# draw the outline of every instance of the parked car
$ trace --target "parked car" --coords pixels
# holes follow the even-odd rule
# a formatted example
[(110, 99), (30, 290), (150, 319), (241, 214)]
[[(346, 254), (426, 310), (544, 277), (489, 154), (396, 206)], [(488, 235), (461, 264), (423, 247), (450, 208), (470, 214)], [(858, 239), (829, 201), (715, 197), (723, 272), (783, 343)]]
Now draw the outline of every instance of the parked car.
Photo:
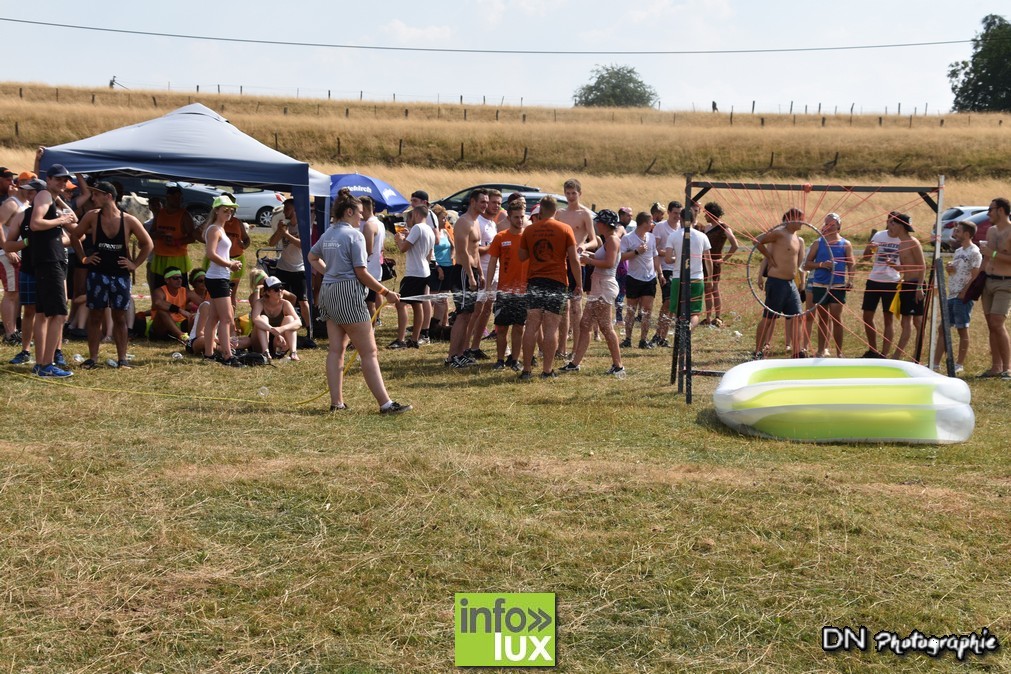
[[(502, 183), (491, 183), (471, 186), (451, 195), (430, 203), (434, 206), (437, 204), (442, 206), (448, 210), (453, 210), (461, 213), (467, 210), (469, 203), (469, 196), (472, 191), (479, 188), (490, 189), (496, 189), (503, 193), (503, 199), (507, 198), (510, 193), (517, 192), (539, 192), (540, 188), (526, 185)], [(530, 204), (528, 198), (528, 208), (533, 208)]]
[(972, 241), (977, 245), (986, 240), (987, 233), (992, 224), (987, 209), (969, 217), (961, 219), (975, 224), (977, 229)]
[(958, 221), (968, 219), (972, 216), (982, 213), (987, 213), (988, 206), (957, 206), (946, 209), (941, 216), (941, 245), (942, 251), (948, 252), (952, 252), (953, 248), (951, 241), (951, 237), (954, 229), (954, 223)]
[(282, 203), (285, 198), (283, 194), (272, 191), (249, 187), (238, 187), (216, 186), (180, 181), (167, 181), (163, 179), (143, 176), (111, 175), (101, 176), (119, 187), (122, 194), (134, 193), (148, 199), (155, 197), (164, 201), (168, 183), (176, 182), (182, 190), (184, 206), (198, 227), (202, 226), (209, 214), (212, 203), (223, 191), (233, 192), (238, 206), (236, 216), (241, 220), (265, 227), (269, 226), (274, 208)]

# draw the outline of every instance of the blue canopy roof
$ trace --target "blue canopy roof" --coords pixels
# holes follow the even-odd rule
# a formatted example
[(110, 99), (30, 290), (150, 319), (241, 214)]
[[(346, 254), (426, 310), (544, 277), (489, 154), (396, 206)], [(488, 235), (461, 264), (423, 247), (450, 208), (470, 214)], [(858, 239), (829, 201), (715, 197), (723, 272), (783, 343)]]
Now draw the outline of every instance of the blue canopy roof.
[(43, 171), (53, 164), (62, 164), (75, 174), (108, 171), (151, 174), (167, 178), (184, 179), (206, 183), (244, 185), (294, 192), (294, 187), (309, 187), (309, 168), (307, 163), (301, 162), (270, 148), (240, 131), (219, 114), (198, 102), (175, 110), (161, 117), (114, 130), (81, 140), (45, 149), (40, 166)]

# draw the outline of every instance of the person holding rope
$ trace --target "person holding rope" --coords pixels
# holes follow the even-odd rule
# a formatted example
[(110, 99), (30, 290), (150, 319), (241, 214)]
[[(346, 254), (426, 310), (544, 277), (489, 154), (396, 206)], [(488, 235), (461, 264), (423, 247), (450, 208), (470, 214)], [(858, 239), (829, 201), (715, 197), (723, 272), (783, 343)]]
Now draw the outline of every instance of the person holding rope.
[(829, 357), (830, 353), (827, 344), (830, 332), (834, 344), (836, 357), (843, 357), (842, 350), (843, 336), (842, 311), (845, 304), (847, 291), (852, 288), (852, 278), (855, 267), (852, 244), (840, 236), (841, 218), (837, 213), (830, 213), (825, 216), (820, 238), (813, 243), (805, 259), (804, 268), (809, 271), (813, 270), (812, 279), (812, 301), (816, 308), (818, 336), (817, 341), (817, 357)]
[(399, 302), (398, 294), (387, 289), (367, 271), (367, 259), (364, 236), (358, 228), (362, 215), (361, 201), (349, 194), (343, 196), (333, 205), (332, 214), (335, 223), (325, 231), (311, 249), (307, 259), (314, 270), (323, 277), (318, 302), (321, 314), (326, 320), (329, 343), (326, 370), (331, 401), (330, 412), (348, 410), (343, 397), (343, 387), (345, 352), (349, 341), (356, 349), (361, 360), (361, 368), (366, 384), (380, 406), (380, 414), (397, 414), (411, 410), (413, 406), (392, 401), (386, 389), (379, 364), (377, 348), (368, 310), (365, 303), (366, 289), (370, 289), (389, 301)]
[(768, 277), (765, 284), (766, 288), (765, 308), (763, 312), (764, 322), (759, 322), (759, 330), (763, 332), (756, 341), (763, 344), (768, 342), (778, 316), (784, 316), (787, 320), (787, 335), (792, 347), (792, 358), (807, 357), (801, 350), (802, 341), (797, 329), (801, 322), (794, 318), (802, 313), (800, 296), (795, 279), (804, 259), (805, 245), (797, 233), (805, 223), (796, 219), (788, 219), (779, 226), (759, 236), (756, 242), (756, 249), (768, 262)]

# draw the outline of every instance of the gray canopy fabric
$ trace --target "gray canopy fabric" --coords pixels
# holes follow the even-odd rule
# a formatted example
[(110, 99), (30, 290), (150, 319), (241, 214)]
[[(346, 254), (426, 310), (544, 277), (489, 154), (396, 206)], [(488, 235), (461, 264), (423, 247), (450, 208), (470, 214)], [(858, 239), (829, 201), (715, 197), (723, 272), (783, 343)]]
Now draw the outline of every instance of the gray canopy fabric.
[[(309, 252), (311, 227), (310, 190), (329, 198), (329, 178), (324, 188), (320, 175), (301, 162), (270, 148), (242, 132), (217, 113), (203, 105), (196, 103), (174, 110), (161, 117), (47, 149), (43, 153), (39, 168), (42, 172), (54, 164), (63, 164), (73, 173), (117, 172), (131, 174), (148, 174), (166, 178), (214, 184), (244, 185), (291, 192), (295, 202), (304, 257)], [(307, 278), (311, 272), (306, 264)]]

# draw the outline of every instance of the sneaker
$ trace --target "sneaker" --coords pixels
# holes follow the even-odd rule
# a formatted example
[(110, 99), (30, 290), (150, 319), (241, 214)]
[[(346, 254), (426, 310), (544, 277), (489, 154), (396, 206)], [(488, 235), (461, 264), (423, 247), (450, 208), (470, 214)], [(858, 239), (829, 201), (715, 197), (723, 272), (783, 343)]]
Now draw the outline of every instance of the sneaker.
[(418, 347), (419, 346), (424, 345), (429, 345), (431, 342), (430, 337), (426, 336), (421, 336), (417, 342)]
[(506, 366), (505, 361), (501, 359), (498, 359), (492, 369), (495, 370), (504, 370)]
[(22, 350), (14, 357), (8, 362), (11, 364), (18, 365), (25, 364), (30, 362), (32, 357), (29, 351)]
[(97, 368), (97, 364), (95, 360), (90, 358), (82, 362), (81, 367), (86, 370), (92, 370)]
[(649, 350), (654, 348), (653, 344), (644, 340), (640, 340), (638, 346), (639, 349)]
[(117, 364), (117, 369), (132, 369), (132, 366), (130, 362), (126, 360), (120, 360)]
[(625, 368), (613, 365), (604, 373), (607, 375), (625, 375)]
[(620, 342), (620, 348), (631, 348), (632, 344), (631, 345), (631, 340), (630, 338), (626, 338)]
[(227, 360), (222, 358), (218, 361), (223, 365), (238, 368), (244, 367), (241, 361), (237, 357), (233, 356)]
[(656, 341), (655, 346), (662, 348), (671, 348), (670, 342), (666, 339), (660, 339)]
[(332, 404), (330, 406), (330, 412), (345, 411), (349, 409), (346, 403), (341, 403), (336, 405)]
[(580, 370), (580, 366), (575, 364), (571, 361), (562, 367), (558, 370), (563, 373), (577, 372)]
[(41, 372), (42, 368), (43, 367), (38, 364), (37, 363), (33, 365), (32, 370), (31, 370), (33, 375), (36, 375), (41, 376), (40, 372)]
[(766, 357), (764, 351), (756, 351), (750, 356), (749, 360), (754, 361), (762, 360)]
[(476, 361), (465, 355), (460, 356), (455, 356), (449, 366), (455, 369), (462, 369), (476, 365)]
[(389, 349), (402, 349), (407, 347), (406, 343), (398, 339), (391, 342), (387, 347)]
[(1011, 381), (1011, 371), (1005, 371), (1001, 373), (1000, 372), (999, 378), (1002, 380), (1007, 381)]
[(395, 401), (393, 401), (388, 407), (380, 409), (380, 414), (394, 415), (410, 411), (413, 407), (409, 404), (401, 404)]
[(419, 349), (419, 343), (409, 338), (404, 343), (404, 348), (408, 348)]
[(490, 360), (490, 356), (487, 355), (481, 348), (470, 350), (470, 353), (466, 355), (475, 360)]
[(54, 354), (54, 365), (58, 368), (64, 368), (68, 365), (61, 350), (57, 349)]
[(446, 367), (450, 367), (455, 359), (452, 357), (446, 357), (448, 358), (444, 359), (443, 365)]
[(22, 341), (22, 334), (18, 331), (14, 331), (12, 334), (4, 336), (4, 342), (8, 345), (14, 346), (19, 345)]
[(660, 340), (660, 338), (658, 334), (654, 334), (654, 335), (649, 341), (650, 344), (655, 346), (659, 344)]
[(302, 344), (298, 345), (299, 348), (308, 349), (315, 349), (319, 348), (318, 345), (314, 339), (310, 337), (305, 337)]
[(964, 373), (964, 366), (961, 364), (956, 364), (954, 370), (955, 375), (961, 374)]
[(553, 370), (549, 372), (543, 372), (539, 375), (541, 379), (553, 379), (558, 377), (557, 373)]
[(517, 379), (521, 381), (527, 381), (532, 379), (532, 373), (529, 371), (523, 371), (518, 375)]
[(505, 366), (515, 371), (519, 371), (522, 369), (521, 364), (514, 358), (510, 357), (505, 359)]
[(44, 367), (40, 368), (37, 374), (42, 377), (52, 377), (63, 378), (72, 376), (73, 373), (67, 370), (62, 369), (54, 364), (51, 364)]

